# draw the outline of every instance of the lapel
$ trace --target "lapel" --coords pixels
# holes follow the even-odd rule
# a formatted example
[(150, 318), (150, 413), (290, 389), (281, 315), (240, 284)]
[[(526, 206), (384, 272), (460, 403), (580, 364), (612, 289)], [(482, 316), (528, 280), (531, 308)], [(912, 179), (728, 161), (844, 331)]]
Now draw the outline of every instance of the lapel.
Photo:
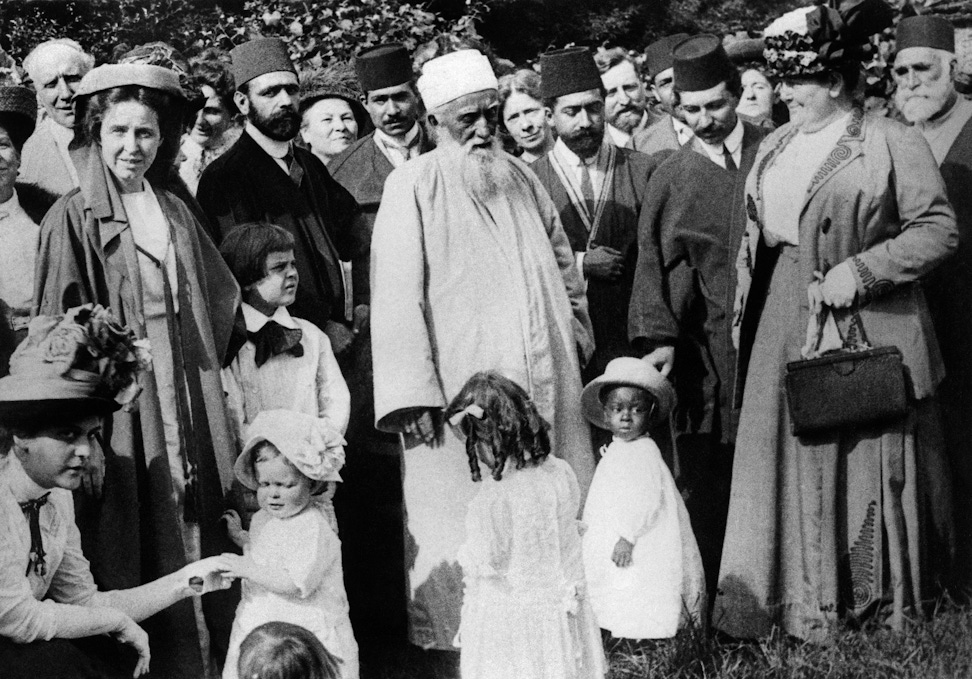
[[(120, 195), (109, 170), (105, 165), (95, 144), (71, 150), (72, 160), (79, 169), (80, 191), (84, 199), (84, 207), (93, 217), (97, 233), (87, 236), (106, 268), (114, 269), (133, 289), (132, 296), (141, 321), (142, 292), (135, 245)], [(121, 251), (122, 262), (118, 262), (115, 253)]]
[(969, 164), (970, 152), (972, 149), (972, 118), (964, 125), (962, 130), (951, 146), (942, 163), (942, 167), (953, 164), (958, 165), (965, 165)]
[(841, 169), (850, 163), (861, 154), (864, 136), (864, 118), (863, 109), (855, 108), (852, 113), (851, 119), (842, 135), (833, 149), (812, 178), (804, 203), (801, 215), (805, 212), (810, 201), (820, 188)]
[(563, 164), (555, 151), (550, 151), (548, 155), (550, 163), (560, 182), (563, 186), (570, 202), (587, 232), (588, 248), (596, 236), (608, 197), (613, 191), (615, 173), (619, 162), (618, 158), (619, 154), (617, 147), (612, 143), (602, 145), (602, 151), (607, 153), (605, 177), (596, 203), (593, 215), (589, 213), (586, 204), (574, 183), (570, 169)]

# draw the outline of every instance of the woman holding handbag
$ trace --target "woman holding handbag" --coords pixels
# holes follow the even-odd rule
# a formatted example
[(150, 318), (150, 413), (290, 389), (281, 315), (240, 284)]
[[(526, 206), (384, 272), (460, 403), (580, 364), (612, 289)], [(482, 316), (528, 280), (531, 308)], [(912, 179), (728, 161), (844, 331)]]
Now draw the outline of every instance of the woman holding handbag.
[[(879, 610), (899, 629), (907, 612), (919, 606), (931, 578), (921, 550), (937, 537), (948, 539), (948, 502), (937, 502), (938, 521), (927, 511), (936, 482), (944, 480), (933, 395), (944, 372), (919, 280), (957, 249), (956, 222), (930, 149), (917, 132), (887, 119), (866, 116), (853, 98), (868, 37), (891, 24), (891, 9), (880, 0), (843, 3), (840, 11), (825, 5), (795, 10), (774, 21), (765, 31), (767, 64), (781, 83), (781, 94), (792, 119), (764, 140), (747, 183), (748, 230), (740, 252), (736, 328), (743, 392), (728, 522), (712, 624), (735, 637), (758, 637), (777, 625), (787, 634), (823, 644), (834, 638), (840, 618), (859, 618)], [(879, 421), (863, 421), (796, 436), (783, 384), (787, 363), (801, 359), (812, 310), (829, 306), (845, 344), (859, 339), (862, 326), (873, 347), (898, 347), (909, 384), (905, 415)], [(817, 398), (825, 402), (834, 397), (823, 389)]]

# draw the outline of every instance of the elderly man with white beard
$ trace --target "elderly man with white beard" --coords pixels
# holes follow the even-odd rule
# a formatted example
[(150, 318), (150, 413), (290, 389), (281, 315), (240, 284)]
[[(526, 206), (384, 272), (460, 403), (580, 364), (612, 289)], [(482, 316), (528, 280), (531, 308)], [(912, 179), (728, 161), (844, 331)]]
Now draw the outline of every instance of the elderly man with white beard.
[(394, 170), (386, 181), (372, 240), (372, 335), (374, 359), (376, 427), (403, 434), (403, 493), (407, 519), (406, 564), (408, 579), (410, 641), (425, 648), (451, 649), (458, 627), (463, 585), (457, 552), (465, 537), (466, 506), (478, 488), (471, 480), (464, 445), (443, 421), (442, 411), (471, 375), (480, 370), (497, 370), (525, 388), (549, 425), (553, 452), (570, 463), (585, 494), (595, 469), (589, 430), (580, 413), (580, 360), (586, 361), (593, 351), (592, 334), (581, 278), (554, 205), (536, 176), (521, 162), (501, 152), (496, 135), (498, 112), (497, 81), (485, 55), (467, 48), (426, 62), (418, 85), (438, 147)]
[(925, 280), (926, 296), (943, 356), (946, 375), (939, 389), (939, 399), (943, 414), (945, 441), (952, 470), (957, 546), (954, 587), (967, 595), (972, 585), (972, 419), (968, 411), (972, 398), (972, 191), (972, 103), (956, 92), (953, 81), (956, 70), (954, 28), (946, 19), (933, 16), (917, 16), (904, 19), (898, 24), (896, 36), (897, 51), (893, 71), (897, 87), (894, 100), (905, 118), (925, 136), (940, 167), (949, 199), (955, 209), (961, 244), (956, 254)]

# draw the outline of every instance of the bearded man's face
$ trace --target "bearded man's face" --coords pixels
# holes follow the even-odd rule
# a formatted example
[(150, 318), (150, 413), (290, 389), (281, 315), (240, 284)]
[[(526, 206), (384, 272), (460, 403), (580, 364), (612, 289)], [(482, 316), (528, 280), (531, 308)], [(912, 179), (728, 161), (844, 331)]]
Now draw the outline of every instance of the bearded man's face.
[(895, 94), (895, 104), (909, 123), (925, 122), (942, 112), (954, 98), (955, 92), (951, 76), (952, 69), (944, 57), (948, 54), (928, 47), (911, 47), (900, 51), (896, 57), (893, 72), (897, 88)]
[(269, 138), (279, 141), (289, 141), (295, 137), (299, 131), (302, 119), (298, 112), (299, 90), (297, 76), (290, 71), (277, 71), (258, 76), (247, 83), (246, 93), (238, 91), (235, 96), (235, 100), (241, 111), (254, 126)]

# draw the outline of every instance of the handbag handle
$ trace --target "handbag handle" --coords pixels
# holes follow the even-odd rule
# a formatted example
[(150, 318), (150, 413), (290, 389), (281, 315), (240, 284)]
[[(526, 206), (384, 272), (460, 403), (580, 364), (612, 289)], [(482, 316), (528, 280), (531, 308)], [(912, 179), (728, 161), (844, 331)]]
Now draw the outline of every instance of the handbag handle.
[[(852, 351), (857, 351), (871, 348), (859, 311), (860, 307), (856, 299), (847, 310), (837, 309), (821, 301), (817, 310), (811, 310), (808, 320), (806, 342), (801, 351), (802, 358), (814, 358), (820, 355), (820, 348), (826, 327), (828, 312), (834, 322), (834, 326), (841, 340), (842, 349)], [(846, 335), (841, 333), (839, 321), (845, 320), (850, 319), (848, 326), (849, 331)], [(819, 285), (819, 281), (813, 281), (810, 286)], [(813, 299), (808, 287), (808, 297)]]

